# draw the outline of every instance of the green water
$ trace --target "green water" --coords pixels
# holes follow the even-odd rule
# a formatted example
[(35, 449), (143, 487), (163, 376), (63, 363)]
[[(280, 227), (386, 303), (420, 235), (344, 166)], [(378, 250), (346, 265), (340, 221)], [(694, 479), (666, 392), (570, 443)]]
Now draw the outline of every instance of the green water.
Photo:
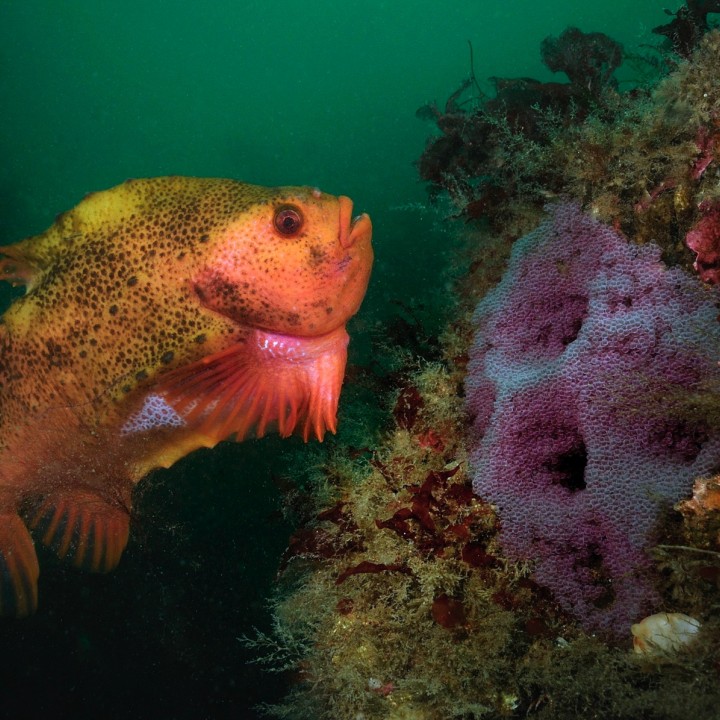
[[(369, 328), (388, 321), (400, 301), (438, 305), (446, 293), (442, 272), (451, 238), (439, 215), (427, 207), (427, 194), (413, 166), (433, 128), (415, 117), (415, 110), (429, 100), (443, 101), (469, 73), (468, 40), (473, 42), (477, 78), (525, 76), (552, 79), (539, 57), (540, 40), (571, 25), (612, 35), (630, 51), (657, 40), (648, 29), (667, 20), (658, 1), (607, 0), (603, 3), (478, 1), (242, 2), (0, 0), (0, 243), (7, 244), (46, 228), (58, 212), (71, 208), (87, 192), (106, 188), (132, 177), (178, 174), (231, 177), (259, 184), (305, 184), (354, 198), (356, 209), (370, 212), (375, 226), (376, 267), (366, 303), (354, 326), (358, 348)], [(1, 623), (0, 717), (252, 718), (254, 703), (275, 698), (288, 678), (263, 675), (247, 661), (235, 637), (268, 624), (266, 602), (290, 528), (277, 518), (280, 501), (275, 477), (283, 472), (284, 445), (273, 439), (201, 454), (156, 477), (143, 495), (141, 506), (157, 508), (137, 531), (119, 569), (106, 577), (82, 576), (42, 555), (41, 606), (38, 616), (22, 623)], [(620, 77), (632, 83), (632, 70)]]
[[(129, 177), (181, 174), (231, 177), (260, 184), (305, 184), (348, 195), (374, 217), (378, 250), (375, 287), (391, 276), (413, 293), (419, 289), (403, 282), (410, 253), (427, 248), (430, 219), (416, 210), (398, 210), (427, 200), (413, 166), (431, 128), (414, 117), (415, 110), (429, 100), (443, 101), (469, 72), (467, 39), (474, 44), (478, 78), (526, 76), (548, 79), (552, 76), (540, 62), (539, 43), (546, 35), (557, 35), (568, 25), (609, 33), (629, 49), (649, 40), (648, 28), (666, 21), (659, 1), (601, 3), (464, 1), (414, 2), (365, 0), (358, 2), (187, 2), (163, 0), (118, 2), (3, 0), (0, 4), (0, 106), (2, 110), (0, 181), (0, 240), (7, 243), (45, 228), (58, 212), (73, 207), (86, 192), (109, 187)], [(431, 265), (414, 265), (413, 279), (432, 282)]]

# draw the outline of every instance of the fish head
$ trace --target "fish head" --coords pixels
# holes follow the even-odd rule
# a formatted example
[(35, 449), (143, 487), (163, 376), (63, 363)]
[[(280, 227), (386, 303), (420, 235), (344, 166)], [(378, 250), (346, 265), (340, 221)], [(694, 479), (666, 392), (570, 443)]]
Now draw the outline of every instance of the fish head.
[(336, 197), (311, 188), (287, 187), (267, 189), (267, 196), (258, 198), (221, 226), (214, 228), (208, 238), (204, 260), (191, 281), (193, 291), (205, 307), (229, 318), (240, 325), (276, 333), (306, 337), (320, 336), (343, 326), (359, 309), (368, 285), (373, 260), (371, 220), (366, 213), (353, 218), (351, 200), (345, 196)]

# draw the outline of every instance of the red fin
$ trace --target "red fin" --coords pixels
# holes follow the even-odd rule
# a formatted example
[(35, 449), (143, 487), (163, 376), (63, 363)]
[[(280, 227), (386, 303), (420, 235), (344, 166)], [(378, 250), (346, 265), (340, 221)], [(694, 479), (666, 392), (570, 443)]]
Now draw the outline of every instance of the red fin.
[(312, 435), (321, 441), (326, 431), (335, 432), (337, 407), (345, 368), (348, 337), (343, 327), (326, 335), (313, 338), (301, 338), (254, 331), (242, 342), (190, 365), (172, 372), (162, 379), (156, 390), (190, 428), (216, 442), (233, 435), (242, 441), (253, 429), (257, 437), (261, 437), (271, 428), (276, 427), (283, 438), (297, 431), (307, 441)]
[(32, 539), (20, 517), (14, 513), (2, 513), (0, 517), (0, 615), (7, 616), (24, 617), (35, 612), (37, 605), (37, 584), (39, 573), (38, 563)]
[(56, 492), (44, 500), (30, 521), (30, 526), (38, 532), (43, 543), (54, 551), (59, 557), (68, 559), (77, 567), (97, 572), (108, 572), (117, 566), (128, 539), (129, 525), (129, 514), (127, 508), (112, 505), (90, 492), (84, 491)]
[(22, 285), (29, 286), (40, 271), (36, 264), (25, 256), (20, 246), (0, 246), (0, 254), (6, 256), (0, 260), (0, 279), (8, 282), (14, 286)]

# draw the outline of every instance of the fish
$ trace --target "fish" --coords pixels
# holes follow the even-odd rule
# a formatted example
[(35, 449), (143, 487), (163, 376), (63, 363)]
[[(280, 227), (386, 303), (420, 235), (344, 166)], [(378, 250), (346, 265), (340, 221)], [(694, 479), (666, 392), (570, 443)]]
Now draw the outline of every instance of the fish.
[(367, 290), (373, 261), (372, 224), (368, 214), (353, 215), (353, 201), (308, 187), (263, 187), (227, 179), (173, 176), (129, 180), (113, 188), (89, 194), (43, 233), (0, 248), (0, 279), (26, 288), (0, 319), (0, 615), (22, 617), (37, 611), (39, 567), (33, 537), (76, 566), (95, 572), (110, 572), (118, 563), (129, 538), (132, 488), (154, 468), (166, 468), (193, 451), (228, 439), (241, 440), (274, 432), (319, 440), (336, 431), (338, 402), (347, 360), (347, 321), (358, 311)]

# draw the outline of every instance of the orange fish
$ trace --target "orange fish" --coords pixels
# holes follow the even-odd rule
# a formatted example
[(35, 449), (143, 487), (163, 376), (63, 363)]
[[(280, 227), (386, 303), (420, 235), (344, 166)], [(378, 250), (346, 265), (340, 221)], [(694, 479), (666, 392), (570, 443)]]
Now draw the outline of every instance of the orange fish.
[(212, 447), (223, 439), (263, 435), (269, 430), (322, 440), (326, 431), (335, 432), (337, 404), (346, 362), (346, 321), (357, 312), (367, 288), (373, 257), (369, 216), (352, 218), (352, 200), (303, 187), (258, 187), (229, 180), (168, 177), (128, 181), (110, 190), (89, 195), (76, 208), (59, 216), (47, 232), (1, 249), (0, 279), (27, 286), (25, 295), (13, 303), (0, 323), (0, 614), (26, 616), (37, 608), (38, 561), (27, 524), (44, 544), (79, 567), (104, 572), (116, 566), (128, 540), (131, 487), (155, 467), (167, 467), (199, 447)]

